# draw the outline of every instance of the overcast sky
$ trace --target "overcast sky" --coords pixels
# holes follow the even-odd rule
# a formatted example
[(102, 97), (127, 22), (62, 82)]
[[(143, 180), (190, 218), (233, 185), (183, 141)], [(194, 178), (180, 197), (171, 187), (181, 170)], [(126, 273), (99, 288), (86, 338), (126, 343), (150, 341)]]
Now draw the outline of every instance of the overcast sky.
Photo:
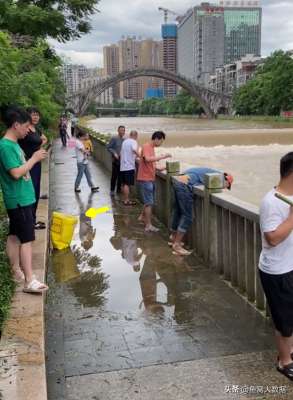
[[(135, 35), (144, 38), (149, 38), (160, 39), (160, 28), (163, 21), (163, 13), (158, 11), (158, 7), (161, 6), (182, 14), (189, 8), (202, 2), (198, 0), (156, 0), (101, 0), (98, 7), (100, 11), (92, 17), (92, 29), (91, 33), (82, 37), (82, 39), (64, 44), (52, 41), (53, 45), (58, 53), (67, 57), (74, 63), (80, 63), (90, 67), (97, 66), (103, 67), (103, 61), (102, 50), (103, 46), (115, 43), (120, 39), (122, 35)], [(262, 43), (262, 55), (266, 56), (276, 49), (293, 49), (293, 0), (262, 0), (263, 14)], [(170, 22), (174, 16), (170, 15)], [(209, 1), (212, 3), (217, 3), (217, 1)]]

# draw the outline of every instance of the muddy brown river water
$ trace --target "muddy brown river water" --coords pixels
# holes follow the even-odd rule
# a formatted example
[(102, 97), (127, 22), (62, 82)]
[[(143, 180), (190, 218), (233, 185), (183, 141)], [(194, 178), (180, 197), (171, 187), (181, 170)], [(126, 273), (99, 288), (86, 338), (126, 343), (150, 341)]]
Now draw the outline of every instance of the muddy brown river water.
[(137, 118), (99, 118), (87, 122), (89, 126), (102, 133), (108, 133), (115, 134), (119, 125), (125, 125), (127, 132), (135, 128), (139, 133), (139, 143), (145, 142), (155, 130), (162, 130), (168, 135), (163, 147), (156, 151), (161, 152), (170, 152), (175, 160), (180, 160), (183, 171), (186, 166), (206, 166), (230, 172), (234, 175), (235, 181), (232, 191), (234, 196), (254, 204), (258, 205), (264, 194), (277, 183), (279, 174), (279, 161), (282, 156), (293, 149), (293, 123), (282, 123), (246, 121), (204, 120), (185, 118), (139, 117)]

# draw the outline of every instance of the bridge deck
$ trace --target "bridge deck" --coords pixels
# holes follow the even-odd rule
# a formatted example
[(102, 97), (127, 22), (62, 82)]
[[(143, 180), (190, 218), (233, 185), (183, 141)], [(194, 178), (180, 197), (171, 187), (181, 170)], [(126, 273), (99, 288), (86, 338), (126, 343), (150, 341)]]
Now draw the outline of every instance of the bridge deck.
[[(184, 259), (173, 255), (167, 244), (167, 233), (162, 225), (160, 234), (145, 234), (137, 219), (140, 207), (129, 208), (122, 206), (118, 199), (111, 201), (109, 194), (109, 177), (97, 164), (91, 163), (93, 177), (100, 187), (100, 193), (90, 196), (86, 182), (82, 181), (81, 196), (74, 196), (73, 187), (76, 170), (72, 149), (62, 150), (58, 141), (54, 147), (51, 171), (51, 189), (52, 209), (81, 216), (81, 226), (77, 228), (71, 251), (55, 252), (51, 257), (48, 275), (50, 288), (46, 312), (48, 361), (47, 366), (49, 399), (89, 399), (110, 400), (138, 399), (142, 400), (157, 399), (241, 399), (240, 395), (225, 393), (228, 385), (245, 385), (258, 387), (289, 385), (273, 368), (274, 359), (272, 329), (269, 323), (219, 278), (216, 274), (202, 266), (195, 255)], [(89, 206), (98, 207), (109, 204), (113, 212), (100, 215), (91, 221), (84, 218), (84, 212)], [(287, 386), (287, 395), (282, 395), (282, 399), (292, 398), (292, 390)], [(262, 394), (251, 398), (280, 398)]]

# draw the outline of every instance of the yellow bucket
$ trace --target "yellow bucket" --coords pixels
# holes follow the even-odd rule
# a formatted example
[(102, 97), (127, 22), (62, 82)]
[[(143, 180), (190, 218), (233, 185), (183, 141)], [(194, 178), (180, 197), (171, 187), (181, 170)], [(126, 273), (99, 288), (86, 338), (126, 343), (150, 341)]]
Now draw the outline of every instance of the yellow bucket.
[(53, 212), (52, 216), (51, 233), (51, 238), (53, 247), (59, 250), (62, 250), (70, 246), (71, 241), (73, 236), (75, 226), (78, 220), (78, 218), (74, 216), (70, 215), (63, 214), (58, 212)]

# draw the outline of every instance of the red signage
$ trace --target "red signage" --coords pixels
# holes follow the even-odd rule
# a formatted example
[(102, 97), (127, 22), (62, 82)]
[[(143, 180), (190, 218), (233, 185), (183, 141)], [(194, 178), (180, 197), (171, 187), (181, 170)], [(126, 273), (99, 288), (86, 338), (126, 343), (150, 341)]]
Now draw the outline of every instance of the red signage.
[(293, 111), (282, 111), (281, 114), (282, 117), (287, 118), (293, 118)]

